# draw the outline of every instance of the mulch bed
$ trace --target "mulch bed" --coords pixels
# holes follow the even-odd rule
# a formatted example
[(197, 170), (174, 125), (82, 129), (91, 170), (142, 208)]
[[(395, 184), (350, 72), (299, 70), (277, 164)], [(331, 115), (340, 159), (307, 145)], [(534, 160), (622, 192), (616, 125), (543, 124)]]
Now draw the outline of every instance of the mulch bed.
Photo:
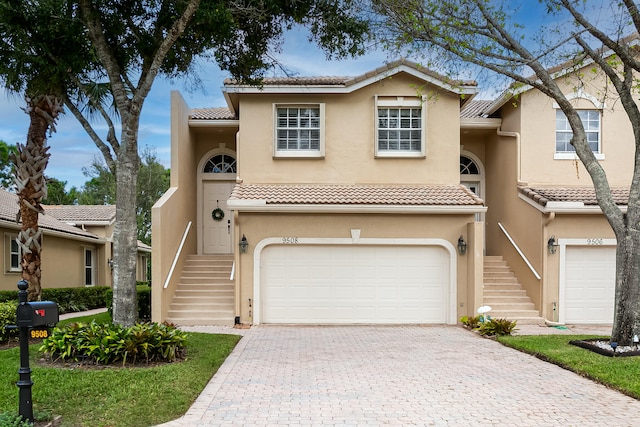
[(573, 340), (568, 343), (594, 352), (601, 355), (609, 357), (619, 357), (640, 356), (640, 349), (636, 346), (617, 346), (614, 350), (611, 346), (609, 341), (601, 339), (589, 339), (585, 340)]

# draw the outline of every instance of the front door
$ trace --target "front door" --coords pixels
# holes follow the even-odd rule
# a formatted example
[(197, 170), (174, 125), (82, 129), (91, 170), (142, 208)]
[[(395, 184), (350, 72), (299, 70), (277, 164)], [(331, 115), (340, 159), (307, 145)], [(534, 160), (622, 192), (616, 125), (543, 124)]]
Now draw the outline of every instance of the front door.
[(232, 182), (218, 182), (203, 182), (203, 254), (227, 254), (232, 253), (233, 231), (233, 215), (226, 205), (234, 186)]

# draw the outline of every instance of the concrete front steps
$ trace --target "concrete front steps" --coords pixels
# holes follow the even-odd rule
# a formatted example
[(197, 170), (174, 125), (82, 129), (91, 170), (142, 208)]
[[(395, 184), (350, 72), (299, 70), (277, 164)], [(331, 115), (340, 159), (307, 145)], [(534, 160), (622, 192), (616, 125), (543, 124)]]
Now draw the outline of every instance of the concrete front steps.
[(515, 320), (521, 324), (544, 324), (544, 320), (536, 309), (526, 292), (519, 283), (517, 278), (504, 259), (500, 256), (484, 256), (483, 305), (489, 305), (492, 309), (488, 315), (493, 318), (505, 318), (511, 320)]
[(186, 261), (170, 307), (166, 320), (181, 326), (208, 325), (234, 325), (234, 315), (235, 295), (234, 284), (230, 279), (234, 259), (232, 255), (191, 255)]

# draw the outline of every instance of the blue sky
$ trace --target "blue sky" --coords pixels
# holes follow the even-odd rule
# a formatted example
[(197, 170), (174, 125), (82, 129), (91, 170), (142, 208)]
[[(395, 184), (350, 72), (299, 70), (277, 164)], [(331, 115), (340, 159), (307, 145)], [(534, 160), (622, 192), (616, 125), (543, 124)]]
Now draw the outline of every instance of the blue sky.
[[(139, 147), (141, 151), (146, 147), (154, 149), (159, 159), (168, 168), (170, 164), (170, 91), (179, 90), (191, 108), (227, 106), (221, 94), (222, 81), (229, 76), (213, 63), (200, 63), (198, 74), (203, 83), (201, 88), (189, 91), (182, 80), (168, 81), (162, 77), (157, 78), (143, 107), (139, 133)], [(307, 41), (307, 37), (300, 31), (290, 31), (285, 37), (281, 53), (276, 55), (282, 64), (297, 75), (308, 76), (328, 75), (351, 76), (358, 75), (381, 66), (386, 61), (396, 59), (399, 55), (391, 55), (378, 51), (372, 51), (360, 58), (342, 61), (327, 61), (321, 51)], [(67, 182), (67, 190), (72, 186), (81, 187), (88, 179), (82, 174), (82, 168), (90, 164), (94, 156), (101, 158), (101, 154), (74, 117), (70, 114), (64, 114), (58, 122), (57, 131), (48, 140), (51, 156), (46, 175)], [(12, 144), (25, 141), (29, 122), (27, 114), (21, 110), (25, 103), (21, 98), (0, 93), (0, 139)], [(521, 2), (515, 1), (510, 5), (521, 3), (521, 8), (515, 15), (519, 22), (535, 27), (534, 23), (543, 19), (539, 2), (532, 0), (522, 0)], [(94, 124), (98, 132), (104, 129)]]
[[(183, 80), (169, 81), (163, 78), (157, 78), (143, 107), (138, 141), (141, 152), (147, 146), (153, 148), (164, 167), (170, 167), (170, 94), (172, 90), (179, 90), (189, 106), (193, 108), (210, 107), (226, 107), (226, 103), (221, 93), (222, 82), (229, 74), (220, 70), (215, 63), (202, 63), (198, 68), (198, 74), (203, 83), (202, 87), (195, 90), (188, 89)], [(58, 121), (57, 130), (48, 140), (51, 155), (46, 175), (67, 182), (67, 191), (72, 186), (81, 187), (88, 179), (82, 174), (82, 168), (89, 165), (95, 155), (102, 159), (101, 154), (79, 123), (70, 113), (65, 113)], [(281, 63), (297, 75), (313, 76), (318, 75), (357, 75), (382, 65), (386, 59), (386, 54), (375, 52), (354, 60), (338, 61), (326, 61), (324, 54), (308, 42), (306, 37), (297, 32), (291, 32), (285, 37), (282, 53), (277, 55)], [(0, 95), (0, 139), (11, 144), (18, 142), (24, 143), (29, 123), (28, 115), (22, 110), (25, 101), (20, 97), (4, 93)], [(105, 128), (93, 123), (98, 133)]]

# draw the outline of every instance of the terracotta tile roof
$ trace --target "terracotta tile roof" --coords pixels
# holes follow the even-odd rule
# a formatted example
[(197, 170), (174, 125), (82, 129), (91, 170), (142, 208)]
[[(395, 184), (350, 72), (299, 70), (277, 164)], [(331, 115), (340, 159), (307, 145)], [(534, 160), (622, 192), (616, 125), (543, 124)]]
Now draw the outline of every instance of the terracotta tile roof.
[(115, 220), (116, 210), (116, 205), (47, 205), (49, 206), (44, 206), (45, 214), (52, 216), (58, 220), (66, 222), (85, 223), (107, 222), (111, 222)]
[(331, 204), (352, 205), (418, 205), (429, 206), (438, 205), (445, 206), (458, 205), (483, 205), (483, 201), (464, 186), (454, 185), (447, 186), (443, 185), (406, 185), (319, 185), (261, 184), (240, 184), (235, 186), (229, 200), (265, 200), (267, 204), (312, 204), (327, 205)]
[[(39, 215), (39, 227), (43, 228), (89, 238), (98, 238), (96, 235), (92, 234), (62, 222), (50, 215)], [(17, 228), (20, 224), (16, 222), (16, 217), (18, 213), (18, 199), (17, 195), (7, 192), (6, 190), (0, 189), (0, 220), (9, 221), (15, 223)]]
[(460, 113), (460, 118), (479, 118), (486, 117), (485, 110), (493, 104), (494, 100), (472, 100), (464, 105)]
[[(598, 204), (595, 195), (595, 191), (593, 187), (518, 187), (519, 192), (542, 206), (546, 206), (548, 202), (582, 202), (586, 205), (594, 206)], [(629, 188), (611, 188), (615, 202), (619, 205), (627, 205), (629, 194)]]
[(196, 108), (191, 110), (191, 114), (189, 115), (189, 119), (194, 120), (234, 120), (238, 118), (232, 113), (230, 109), (222, 107), (216, 107), (214, 108)]

